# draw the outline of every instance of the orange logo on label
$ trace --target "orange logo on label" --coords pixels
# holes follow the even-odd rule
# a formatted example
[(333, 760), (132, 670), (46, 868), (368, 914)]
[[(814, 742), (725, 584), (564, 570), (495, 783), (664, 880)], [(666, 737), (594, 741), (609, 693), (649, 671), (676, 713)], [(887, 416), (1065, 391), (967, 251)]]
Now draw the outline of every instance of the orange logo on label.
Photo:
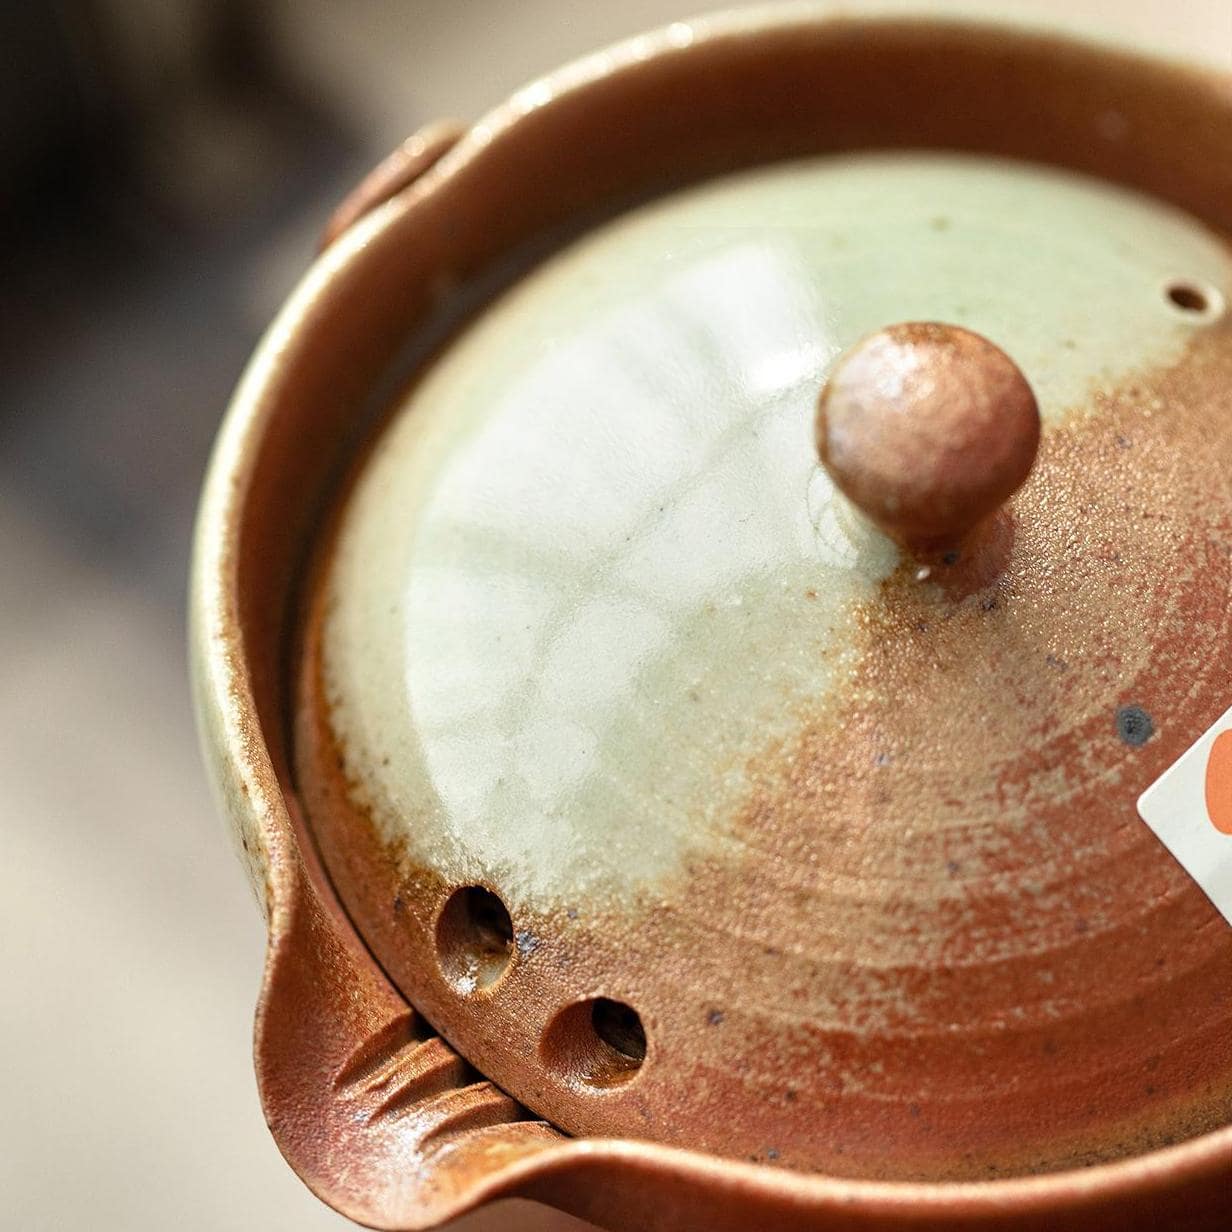
[(1212, 746), (1206, 772), (1205, 795), (1208, 815), (1214, 827), (1222, 833), (1232, 836), (1232, 731), (1226, 731), (1219, 735)]

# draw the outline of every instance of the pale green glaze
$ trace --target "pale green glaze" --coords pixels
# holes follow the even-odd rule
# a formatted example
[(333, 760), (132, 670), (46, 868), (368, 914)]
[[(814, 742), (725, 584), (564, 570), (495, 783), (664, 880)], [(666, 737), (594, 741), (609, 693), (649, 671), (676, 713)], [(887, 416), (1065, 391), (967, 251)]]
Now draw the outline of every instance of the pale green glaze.
[(864, 334), (895, 321), (944, 320), (980, 331), (1013, 355), (1035, 388), (1047, 423), (1091, 405), (1094, 388), (1176, 359), (1198, 321), (1176, 312), (1162, 291), (1172, 276), (1232, 288), (1226, 249), (1189, 219), (1136, 196), (1067, 175), (986, 160), (905, 155), (817, 159), (731, 177), (636, 212), (575, 245), (486, 311), (408, 397), (371, 459), (342, 525), (324, 641), (327, 688), (352, 779), (362, 783), (380, 825), (450, 881), (491, 880), (509, 900), (545, 906), (606, 893), (619, 900), (675, 869), (684, 852), (731, 844), (747, 759), (793, 731), (802, 711), (842, 687), (851, 665), (851, 611), (898, 562), (894, 547), (856, 518), (816, 467), (811, 435), (814, 400), (833, 357)]

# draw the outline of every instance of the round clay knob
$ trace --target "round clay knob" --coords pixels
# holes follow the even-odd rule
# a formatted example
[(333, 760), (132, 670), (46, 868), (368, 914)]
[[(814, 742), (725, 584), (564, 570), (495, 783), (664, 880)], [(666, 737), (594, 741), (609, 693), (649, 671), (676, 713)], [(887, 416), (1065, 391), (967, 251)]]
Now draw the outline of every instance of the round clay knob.
[(1041, 428), (1037, 401), (1023, 374), (1004, 352), (981, 336), (960, 327), (934, 323), (908, 323), (891, 326), (864, 339), (839, 359), (820, 395), (815, 426), (820, 459), (839, 489), (887, 534), (911, 548), (926, 549), (955, 544), (1008, 500), (1027, 478), (1037, 453)]

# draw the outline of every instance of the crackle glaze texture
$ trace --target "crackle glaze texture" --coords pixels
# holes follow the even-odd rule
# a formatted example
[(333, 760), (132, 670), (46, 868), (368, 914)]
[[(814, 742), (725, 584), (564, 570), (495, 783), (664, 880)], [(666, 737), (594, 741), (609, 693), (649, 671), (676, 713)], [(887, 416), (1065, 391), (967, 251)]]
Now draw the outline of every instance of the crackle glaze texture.
[[(987, 159), (915, 154), (810, 159), (728, 178), (645, 208), (571, 247), (478, 317), (408, 391), (360, 472), (317, 566), (303, 640), (296, 735), (299, 786), (330, 874), (366, 942), (412, 1002), (481, 1071), (565, 1130), (653, 1139), (852, 1177), (947, 1179), (1028, 1173), (1133, 1154), (1232, 1121), (1232, 933), (1135, 815), (1135, 798), (1232, 700), (1228, 601), (1232, 575), (1232, 327), (1169, 302), (1169, 279), (1232, 290), (1228, 247), (1181, 213), (1076, 176)], [(813, 405), (834, 357), (871, 330), (905, 320), (944, 320), (977, 330), (1013, 356), (1039, 398), (1045, 432), (1034, 474), (980, 544), (924, 577), (836, 494), (811, 449)], [(540, 1044), (561, 1009), (598, 995), (635, 1006), (649, 1040), (645, 1063), (620, 1082), (596, 1085)], [(475, 883), (496, 892), (512, 915), (512, 961), (485, 987), (452, 979), (437, 952), (437, 915), (451, 890)]]

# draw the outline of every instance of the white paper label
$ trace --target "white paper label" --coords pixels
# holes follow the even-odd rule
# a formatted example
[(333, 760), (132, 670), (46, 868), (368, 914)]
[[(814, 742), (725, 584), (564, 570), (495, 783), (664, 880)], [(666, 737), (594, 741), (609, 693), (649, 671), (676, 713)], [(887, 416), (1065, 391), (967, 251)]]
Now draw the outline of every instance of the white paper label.
[(1141, 796), (1137, 807), (1143, 819), (1209, 897), (1225, 918), (1232, 924), (1232, 710), (1228, 711)]

